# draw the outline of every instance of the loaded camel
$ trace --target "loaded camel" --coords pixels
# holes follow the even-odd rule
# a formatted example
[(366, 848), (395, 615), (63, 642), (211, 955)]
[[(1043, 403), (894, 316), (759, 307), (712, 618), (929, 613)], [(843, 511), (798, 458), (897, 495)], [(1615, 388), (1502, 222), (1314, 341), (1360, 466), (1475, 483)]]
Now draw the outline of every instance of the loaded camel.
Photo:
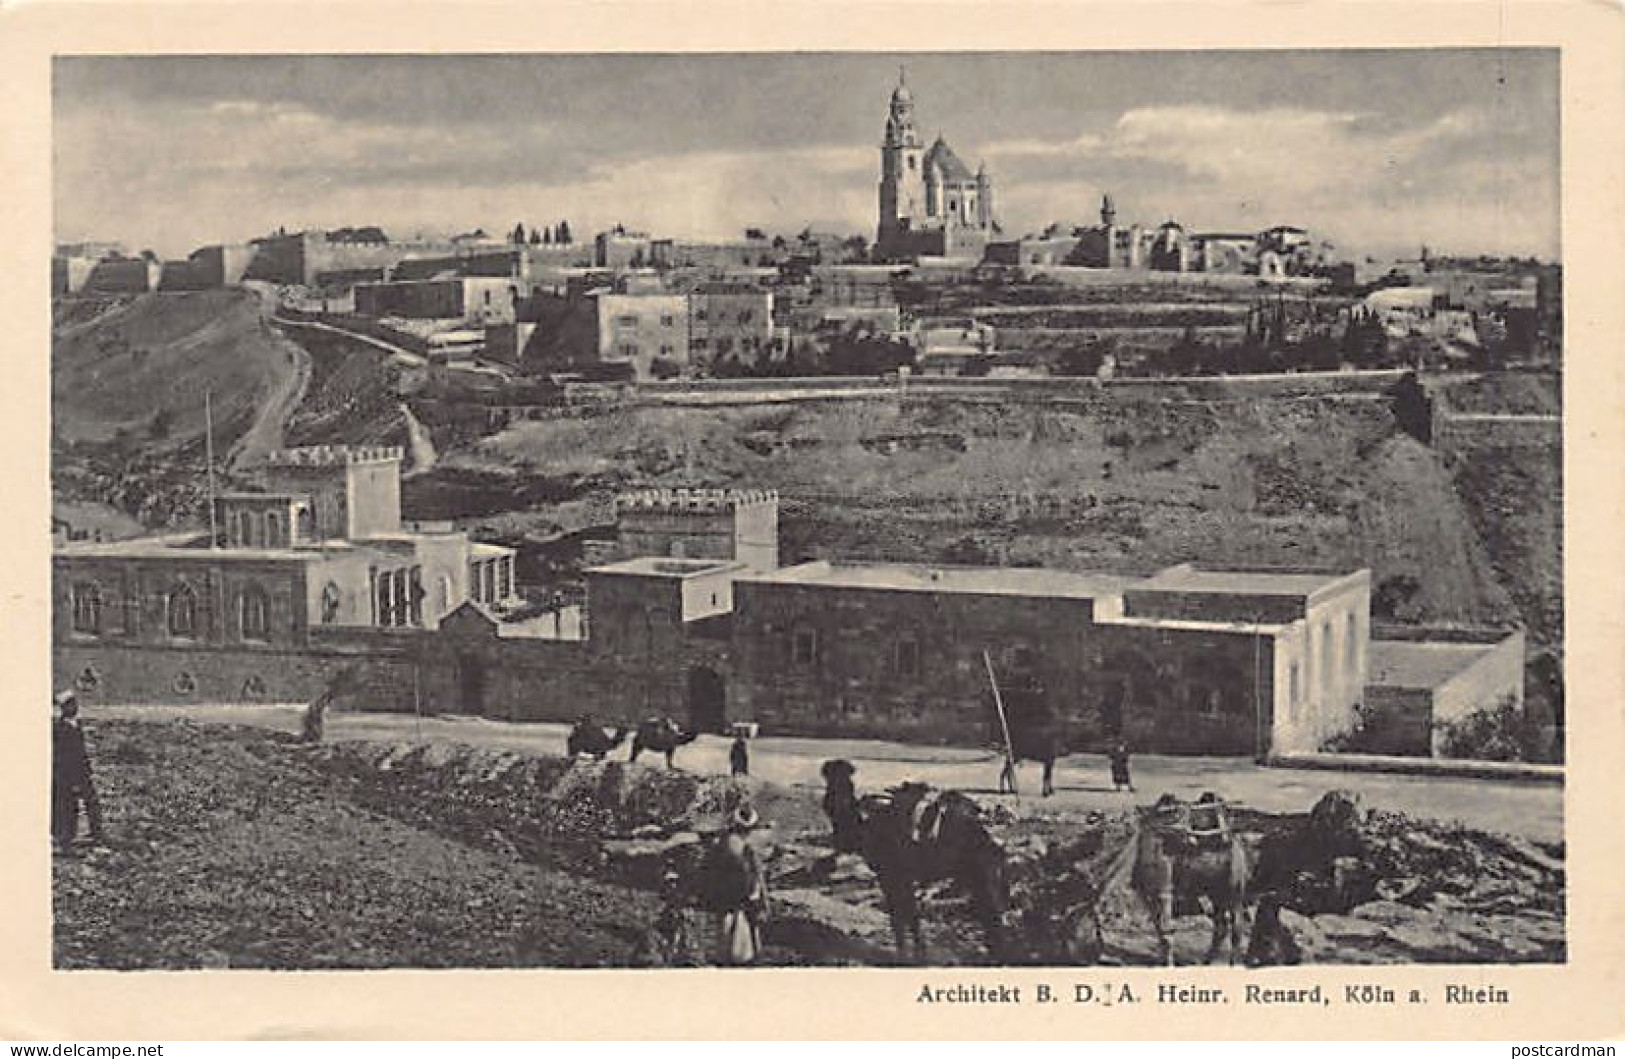
[(580, 756), (586, 756), (600, 762), (611, 752), (624, 742), (629, 730), (623, 725), (616, 725), (611, 733), (590, 717), (582, 717), (574, 725), (567, 738), (567, 755), (572, 761)]
[(926, 961), (918, 889), (925, 883), (949, 878), (969, 893), (973, 912), (983, 929), (990, 957), (997, 961), (1005, 950), (1005, 919), (1009, 904), (1005, 850), (991, 834), (976, 802), (957, 790), (938, 791), (919, 783), (906, 783), (883, 794), (858, 796), (851, 780), (855, 768), (845, 760), (831, 760), (821, 767), (827, 785), (823, 806), (833, 825), (835, 852), (859, 852), (873, 870), (884, 897), (899, 957), (907, 958), (912, 940), (913, 958), (922, 964)]
[(1230, 963), (1240, 959), (1251, 860), (1242, 838), (1231, 831), (1222, 802), (1207, 792), (1193, 806), (1168, 793), (1150, 811), (1141, 811), (1132, 845), (1132, 887), (1150, 912), (1157, 938), (1159, 963), (1172, 967), (1173, 957), (1169, 936), (1177, 899), (1195, 899), (1205, 906), (1214, 926), (1206, 961), (1213, 962), (1228, 937)]
[(678, 724), (666, 717), (654, 717), (642, 721), (634, 731), (629, 761), (636, 762), (640, 754), (647, 751), (664, 754), (668, 768), (674, 767), (674, 753), (680, 747), (697, 740), (699, 732), (684, 731)]

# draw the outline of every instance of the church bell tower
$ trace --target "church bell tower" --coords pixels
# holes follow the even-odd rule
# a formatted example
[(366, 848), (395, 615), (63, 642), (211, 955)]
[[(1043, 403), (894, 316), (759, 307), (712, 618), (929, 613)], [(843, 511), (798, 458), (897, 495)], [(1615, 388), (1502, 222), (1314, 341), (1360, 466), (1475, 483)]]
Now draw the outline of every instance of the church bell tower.
[(925, 192), (923, 168), (923, 146), (914, 122), (914, 104), (907, 86), (904, 72), (900, 70), (898, 83), (891, 97), (885, 135), (881, 149), (882, 158), (877, 242), (881, 248), (889, 246), (897, 234), (907, 229), (914, 218), (922, 216), (925, 208)]

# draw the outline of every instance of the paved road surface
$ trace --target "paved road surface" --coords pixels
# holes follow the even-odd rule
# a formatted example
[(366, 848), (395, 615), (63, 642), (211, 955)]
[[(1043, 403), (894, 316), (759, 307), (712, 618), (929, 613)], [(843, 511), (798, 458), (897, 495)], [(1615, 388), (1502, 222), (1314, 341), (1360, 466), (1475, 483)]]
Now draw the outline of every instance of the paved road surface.
[[(1022, 810), (1119, 807), (1132, 800), (1147, 803), (1169, 790), (1191, 799), (1208, 789), (1243, 805), (1270, 812), (1306, 811), (1324, 792), (1338, 787), (1359, 792), (1368, 805), (1548, 841), (1563, 839), (1563, 787), (1549, 784), (1423, 776), (1265, 768), (1244, 759), (1146, 756), (1134, 758), (1135, 795), (1111, 791), (1104, 757), (1080, 753), (1057, 763), (1055, 797), (1038, 799), (1039, 765), (1022, 765)], [(871, 789), (914, 778), (1012, 804), (1012, 798), (995, 794), (1000, 763), (987, 751), (856, 740), (762, 737), (751, 745), (752, 775), (782, 783), (820, 787), (819, 764), (831, 757), (845, 757), (857, 764), (859, 789)], [(537, 723), (520, 724), (465, 717), (416, 718), (399, 714), (329, 713), (327, 727), (328, 740), (443, 741), (562, 755), (569, 726)], [(87, 717), (164, 720), (182, 717), (200, 722), (249, 724), (297, 733), (301, 706), (105, 706), (87, 708)], [(676, 753), (678, 766), (702, 772), (727, 772), (729, 739), (704, 736)], [(625, 746), (613, 754), (620, 759), (629, 752)]]

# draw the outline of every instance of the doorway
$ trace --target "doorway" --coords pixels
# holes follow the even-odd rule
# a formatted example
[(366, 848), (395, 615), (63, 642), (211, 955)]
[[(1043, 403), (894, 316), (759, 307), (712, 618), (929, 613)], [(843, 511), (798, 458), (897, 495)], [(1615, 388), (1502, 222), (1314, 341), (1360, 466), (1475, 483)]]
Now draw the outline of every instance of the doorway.
[(690, 670), (688, 682), (689, 727), (694, 732), (725, 734), (727, 725), (725, 684), (721, 676), (711, 667), (699, 666)]
[(486, 685), (486, 674), (482, 657), (473, 653), (464, 653), (458, 656), (457, 668), (459, 697), (459, 712), (470, 715), (482, 715), (484, 711), (484, 697)]

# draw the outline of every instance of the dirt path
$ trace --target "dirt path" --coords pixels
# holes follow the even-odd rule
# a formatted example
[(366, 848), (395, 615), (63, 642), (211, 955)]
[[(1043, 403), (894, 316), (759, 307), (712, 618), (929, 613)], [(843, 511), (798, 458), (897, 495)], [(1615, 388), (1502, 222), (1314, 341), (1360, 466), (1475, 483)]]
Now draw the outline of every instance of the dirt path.
[(438, 459), (438, 454), (428, 431), (412, 412), (406, 404), (402, 403), (399, 407), (406, 426), (408, 438), (408, 450), (411, 460), (411, 469), (406, 473), (407, 477), (418, 475), (432, 470)]
[(283, 447), (287, 422), (304, 399), (311, 376), (311, 362), (308, 352), (273, 329), (276, 346), (284, 352), (292, 366), (291, 371), (281, 376), (267, 400), (263, 402), (253, 424), (232, 448), (225, 461), (229, 467), (239, 468), (260, 462), (267, 454)]
[[(879, 788), (911, 778), (968, 791), (984, 802), (1008, 805), (1022, 815), (1060, 810), (1119, 810), (1135, 803), (1149, 804), (1166, 791), (1192, 799), (1208, 789), (1235, 803), (1266, 813), (1300, 813), (1330, 789), (1355, 791), (1372, 807), (1548, 842), (1563, 840), (1563, 787), (1555, 785), (1465, 778), (1265, 768), (1245, 759), (1147, 756), (1134, 758), (1135, 794), (1112, 792), (1102, 755), (1076, 754), (1057, 763), (1055, 797), (1036, 798), (1037, 765), (1023, 765), (1020, 777), (1025, 795), (1018, 800), (995, 792), (998, 764), (986, 751), (858, 740), (763, 737), (752, 742), (751, 775), (783, 784), (818, 788), (820, 764), (831, 757), (846, 757), (857, 764), (860, 788)], [(562, 755), (568, 725), (500, 722), (468, 717), (415, 718), (407, 714), (330, 714), (327, 729), (330, 739), (452, 743)], [(105, 706), (89, 708), (89, 716), (246, 724), (297, 732), (300, 706)], [(729, 741), (723, 737), (705, 736), (677, 753), (678, 766), (698, 773), (727, 774)]]

